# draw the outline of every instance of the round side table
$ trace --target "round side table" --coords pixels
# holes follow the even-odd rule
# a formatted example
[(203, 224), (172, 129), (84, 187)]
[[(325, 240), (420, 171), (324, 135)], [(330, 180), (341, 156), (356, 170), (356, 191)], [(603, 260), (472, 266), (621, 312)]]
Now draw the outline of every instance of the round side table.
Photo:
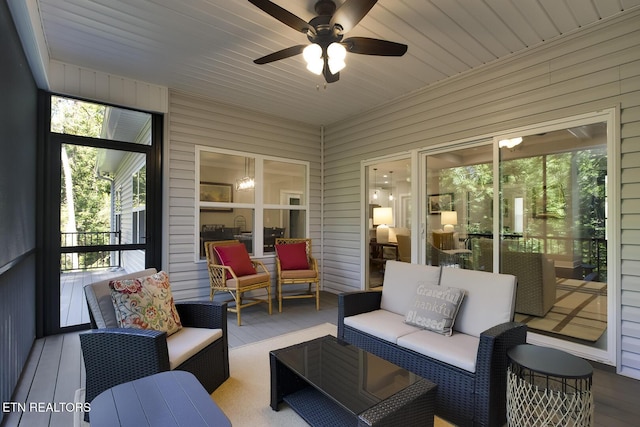
[(593, 396), (591, 391), (593, 368), (587, 361), (560, 350), (526, 344), (515, 346), (508, 351), (507, 396), (507, 419), (509, 427), (564, 426), (581, 426), (588, 427), (593, 425)]

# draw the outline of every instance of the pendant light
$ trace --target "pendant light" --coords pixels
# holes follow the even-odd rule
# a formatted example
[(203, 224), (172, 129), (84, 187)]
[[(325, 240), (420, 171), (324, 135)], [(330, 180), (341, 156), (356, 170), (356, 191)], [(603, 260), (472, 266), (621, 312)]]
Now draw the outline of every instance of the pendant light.
[(376, 200), (378, 199), (377, 184), (377, 168), (373, 168), (374, 172), (374, 190), (373, 199)]
[(244, 177), (236, 181), (236, 190), (238, 191), (249, 190), (254, 189), (255, 185), (255, 181), (249, 174), (249, 168), (250, 160), (247, 158), (245, 158), (244, 163), (245, 170), (244, 171)]
[(393, 201), (394, 200), (392, 192), (393, 188), (393, 179), (392, 177), (393, 171), (391, 171), (389, 172), (390, 176), (390, 186), (389, 201)]

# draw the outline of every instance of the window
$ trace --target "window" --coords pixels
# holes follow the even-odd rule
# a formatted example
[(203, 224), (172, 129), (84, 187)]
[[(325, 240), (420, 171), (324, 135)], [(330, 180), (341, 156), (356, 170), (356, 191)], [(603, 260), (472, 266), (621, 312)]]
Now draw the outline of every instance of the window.
[(197, 254), (196, 259), (204, 259), (204, 241), (237, 240), (245, 244), (249, 253), (258, 256), (273, 254), (275, 239), (279, 237), (306, 237), (308, 225), (308, 163), (292, 160), (200, 147), (197, 151), (197, 162), (199, 166), (197, 176), (198, 184), (196, 206), (197, 229), (196, 238)]
[(132, 223), (132, 243), (144, 243), (146, 239), (146, 165), (133, 174), (132, 186), (133, 200)]

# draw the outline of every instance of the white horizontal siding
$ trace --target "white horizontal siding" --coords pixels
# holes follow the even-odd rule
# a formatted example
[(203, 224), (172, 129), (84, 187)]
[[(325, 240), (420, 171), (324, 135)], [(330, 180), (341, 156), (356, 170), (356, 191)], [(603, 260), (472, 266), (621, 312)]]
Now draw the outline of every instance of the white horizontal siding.
[[(131, 244), (133, 240), (133, 174), (145, 165), (145, 157), (137, 153), (127, 155), (123, 160), (115, 174), (113, 186), (114, 190), (120, 188), (121, 190), (121, 220), (122, 244)], [(128, 250), (122, 252), (121, 266), (128, 272), (141, 271), (145, 269), (145, 255), (144, 251), (138, 250)]]
[[(205, 263), (194, 261), (194, 236), (197, 232), (195, 212), (196, 182), (195, 146), (199, 145), (310, 162), (309, 226), (310, 237), (314, 239), (314, 253), (320, 260), (321, 214), (321, 158), (320, 129), (314, 126), (265, 115), (221, 104), (192, 95), (171, 91), (168, 120), (168, 177), (168, 211), (167, 215), (168, 233), (168, 253), (165, 258), (165, 267), (170, 273), (173, 293), (178, 300), (209, 297), (209, 283)], [(263, 261), (274, 277), (275, 267), (273, 257), (264, 257)]]
[(507, 59), (449, 79), (367, 112), (327, 127), (325, 134), (325, 268), (324, 287), (346, 290), (359, 289), (364, 280), (360, 277), (361, 247), (364, 240), (361, 234), (360, 161), (452, 141), (495, 134), (505, 130), (617, 106), (621, 107), (621, 156), (619, 160), (621, 181), (619, 208), (622, 231), (619, 251), (621, 255), (621, 285), (619, 371), (626, 375), (640, 379), (640, 233), (640, 98), (640, 14), (636, 12), (596, 28), (592, 28)]

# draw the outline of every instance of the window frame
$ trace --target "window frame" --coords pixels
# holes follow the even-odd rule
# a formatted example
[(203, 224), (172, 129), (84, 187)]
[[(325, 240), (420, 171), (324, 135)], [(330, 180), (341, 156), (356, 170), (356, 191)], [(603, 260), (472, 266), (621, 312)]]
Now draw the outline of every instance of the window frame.
[[(275, 258), (275, 253), (271, 252), (265, 253), (263, 249), (264, 242), (263, 233), (256, 233), (255, 230), (264, 230), (264, 211), (269, 210), (294, 210), (303, 211), (305, 216), (305, 224), (304, 237), (309, 237), (310, 228), (309, 223), (310, 214), (309, 207), (310, 181), (310, 162), (301, 160), (238, 151), (206, 146), (196, 145), (195, 151), (194, 232), (194, 259), (196, 263), (207, 262), (200, 255), (200, 239), (199, 234), (202, 227), (200, 216), (201, 209), (214, 207), (221, 208), (227, 207), (232, 209), (236, 208), (253, 209), (253, 257), (260, 258)], [(255, 182), (253, 203), (227, 202), (223, 203), (205, 202), (200, 201), (198, 185), (201, 181), (201, 156), (203, 152), (245, 157), (254, 160), (254, 178)], [(299, 205), (291, 205), (279, 203), (264, 203), (264, 164), (266, 160), (305, 166), (305, 182), (303, 191), (304, 195), (304, 203)], [(235, 184), (235, 179), (231, 181)], [(232, 191), (236, 191), (234, 186)]]
[[(132, 208), (132, 243), (137, 244), (141, 244), (146, 242), (146, 164), (136, 170), (132, 176), (132, 199), (133, 203)], [(145, 184), (141, 186), (140, 171), (144, 169), (145, 176)], [(144, 203), (140, 203), (140, 194), (144, 194)]]

